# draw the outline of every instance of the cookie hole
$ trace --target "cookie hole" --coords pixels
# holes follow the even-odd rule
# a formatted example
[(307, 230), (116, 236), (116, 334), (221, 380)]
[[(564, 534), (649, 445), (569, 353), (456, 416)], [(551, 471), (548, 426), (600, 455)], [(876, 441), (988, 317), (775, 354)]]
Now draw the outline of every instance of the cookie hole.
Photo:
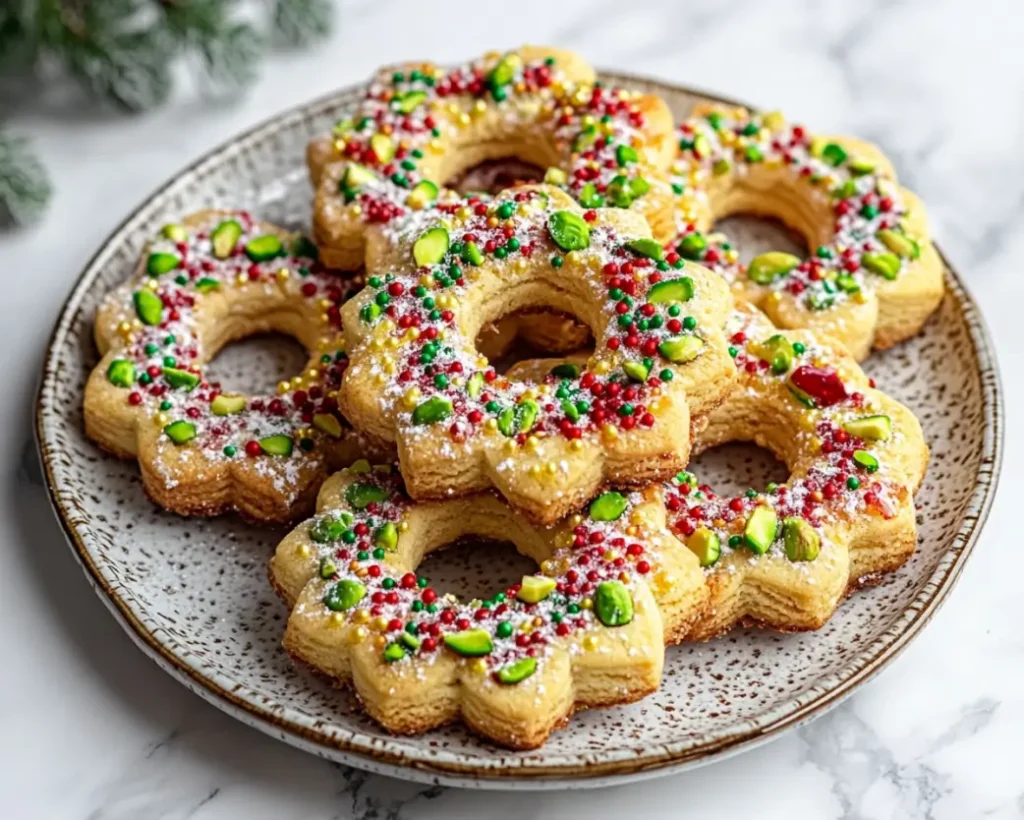
[(724, 444), (710, 448), (691, 460), (687, 469), (696, 475), (699, 481), (711, 486), (716, 494), (728, 496), (738, 495), (750, 488), (761, 490), (770, 482), (783, 483), (789, 480), (790, 472), (786, 465), (774, 456), (771, 451), (753, 444), (736, 442)]
[(535, 573), (538, 569), (534, 562), (518, 553), (512, 542), (466, 536), (433, 552), (427, 556), (417, 569), (417, 573), (428, 578), (432, 586), (440, 591), (456, 594), (463, 603), (476, 598), (486, 601), (512, 584), (520, 581), (523, 575)]
[(255, 395), (274, 393), (278, 382), (302, 372), (308, 358), (305, 348), (291, 336), (279, 333), (268, 333), (251, 336), (229, 344), (219, 352), (206, 369), (207, 377), (212, 382), (220, 382), (225, 390)]
[(446, 187), (452, 188), (463, 195), (482, 192), (494, 194), (519, 184), (539, 182), (544, 178), (544, 170), (538, 166), (512, 157), (483, 161), (467, 169), (446, 182)]
[(741, 262), (747, 263), (759, 254), (771, 251), (780, 251), (792, 254), (803, 259), (809, 255), (807, 243), (803, 235), (776, 218), (745, 213), (738, 213), (726, 217), (716, 222), (709, 233), (723, 233), (729, 238), (730, 244), (738, 251)]
[[(488, 357), (498, 373), (505, 373), (517, 363), (531, 359), (555, 357), (593, 348), (594, 342), (592, 332), (578, 318), (553, 311), (538, 310), (514, 314), (504, 317), (482, 329), (476, 340), (476, 347)], [(554, 333), (564, 322), (571, 322), (571, 328), (566, 335)], [(572, 342), (567, 348), (566, 339)]]

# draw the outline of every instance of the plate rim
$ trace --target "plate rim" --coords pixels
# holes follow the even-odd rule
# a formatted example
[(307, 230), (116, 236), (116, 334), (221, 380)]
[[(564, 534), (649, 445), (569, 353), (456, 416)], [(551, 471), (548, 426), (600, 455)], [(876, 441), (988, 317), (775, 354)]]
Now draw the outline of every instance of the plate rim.
[[(1004, 450), (1003, 393), (994, 348), (980, 309), (946, 255), (936, 246), (944, 267), (947, 293), (958, 301), (978, 369), (983, 415), (983, 446), (976, 481), (957, 532), (949, 538), (950, 548), (961, 545), (956, 559), (930, 573), (921, 591), (897, 617), (897, 622), (812, 690), (825, 687), (824, 691), (773, 710), (757, 724), (739, 728), (728, 735), (691, 745), (685, 739), (640, 757), (627, 754), (624, 746), (614, 758), (598, 763), (580, 760), (574, 765), (497, 766), (497, 761), (477, 765), (445, 759), (443, 753), (428, 760), (406, 756), (401, 749), (387, 749), (368, 738), (360, 744), (358, 732), (347, 739), (334, 738), (286, 717), (289, 708), (282, 703), (283, 716), (244, 699), (188, 662), (185, 653), (173, 653), (136, 615), (92, 559), (84, 539), (72, 523), (72, 515), (59, 494), (44, 419), (58, 368), (56, 347), (70, 335), (82, 301), (101, 270), (104, 258), (130, 231), (133, 222), (181, 187), (202, 178), (202, 172), (252, 141), (326, 113), (363, 84), (357, 82), (273, 115), (215, 146), (171, 176), (135, 207), (106, 237), (75, 279), (60, 309), (48, 341), (35, 399), (33, 430), (49, 500), (67, 542), (92, 587), (136, 645), (171, 676), (210, 703), (252, 727), (320, 757), (402, 779), (463, 787), (502, 789), (589, 788), (645, 779), (700, 766), (757, 746), (832, 709), (899, 656), (949, 597), (978, 541), (996, 493)], [(701, 97), (729, 105), (744, 105), (736, 100), (695, 87), (629, 73), (599, 71), (603, 80)]]

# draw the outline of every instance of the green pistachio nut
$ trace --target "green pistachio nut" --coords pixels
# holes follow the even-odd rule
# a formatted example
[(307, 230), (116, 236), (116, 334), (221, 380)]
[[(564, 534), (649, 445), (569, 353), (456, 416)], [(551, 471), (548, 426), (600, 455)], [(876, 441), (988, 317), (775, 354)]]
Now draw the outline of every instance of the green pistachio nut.
[(210, 237), (214, 256), (219, 259), (224, 259), (231, 256), (237, 243), (243, 232), (242, 226), (235, 220), (226, 220), (219, 223), (211, 233)]
[(750, 279), (756, 283), (764, 285), (770, 284), (778, 278), (788, 274), (800, 264), (800, 259), (794, 255), (782, 252), (767, 252), (752, 259), (748, 267), (747, 274)]
[(695, 359), (705, 346), (704, 340), (696, 336), (681, 336), (663, 342), (658, 346), (658, 350), (662, 357), (676, 364), (686, 363)]
[(342, 579), (330, 587), (323, 598), (324, 606), (333, 611), (345, 611), (356, 607), (368, 593), (364, 584), (353, 579)]
[(162, 275), (178, 268), (181, 263), (181, 259), (176, 254), (160, 252), (150, 254), (147, 259), (146, 268), (148, 274), (155, 277)]
[(892, 433), (892, 419), (886, 414), (876, 414), (849, 420), (842, 425), (844, 430), (850, 434), (869, 441), (883, 441), (889, 439)]
[(602, 624), (609, 627), (616, 627), (626, 625), (632, 621), (634, 614), (634, 609), (632, 597), (627, 587), (621, 581), (605, 581), (597, 585), (593, 598), (594, 613)]
[(686, 541), (687, 546), (697, 557), (702, 567), (710, 566), (717, 562), (721, 553), (721, 544), (719, 536), (713, 531), (706, 527), (698, 527)]
[(649, 289), (647, 296), (647, 301), (653, 304), (657, 304), (673, 302), (686, 302), (693, 298), (695, 290), (693, 279), (685, 276), (680, 278), (658, 282)]
[(412, 421), (414, 425), (422, 425), (438, 423), (449, 417), (453, 411), (453, 406), (449, 399), (439, 396), (434, 396), (422, 402), (413, 410)]
[(389, 494), (385, 489), (375, 484), (355, 482), (348, 486), (345, 493), (346, 500), (353, 509), (363, 510), (372, 503), (379, 503), (385, 501)]
[(820, 537), (816, 530), (804, 519), (795, 517), (789, 517), (783, 520), (783, 534), (784, 546), (787, 557), (792, 561), (812, 561), (817, 558), (820, 551)]
[(110, 364), (107, 371), (107, 377), (109, 382), (119, 387), (127, 388), (133, 385), (135, 378), (135, 367), (131, 361), (124, 359), (115, 359)]
[(501, 683), (509, 685), (516, 684), (530, 677), (536, 672), (537, 666), (537, 662), (536, 658), (528, 656), (505, 666), (498, 670), (497, 674), (497, 678)]
[(590, 246), (590, 230), (588, 224), (579, 214), (572, 211), (561, 210), (552, 214), (548, 221), (548, 230), (553, 240), (558, 247), (565, 251), (581, 250)]
[(627, 498), (619, 492), (609, 491), (599, 496), (589, 505), (589, 517), (596, 521), (610, 521), (617, 520), (624, 512), (628, 504)]
[(747, 519), (743, 535), (744, 541), (748, 548), (756, 554), (763, 554), (768, 551), (776, 537), (778, 526), (778, 515), (772, 507), (763, 505), (755, 508)]

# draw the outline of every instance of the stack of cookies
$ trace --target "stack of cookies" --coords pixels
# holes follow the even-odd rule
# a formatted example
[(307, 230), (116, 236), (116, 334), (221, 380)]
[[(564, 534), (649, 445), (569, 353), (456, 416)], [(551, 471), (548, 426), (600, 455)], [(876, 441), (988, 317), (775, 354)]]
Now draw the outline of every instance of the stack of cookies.
[[(187, 516), (236, 512), (262, 523), (306, 519), (282, 541), (270, 563), (270, 582), (292, 610), (283, 643), (291, 655), (356, 693), (368, 713), (392, 732), (415, 733), (455, 720), (510, 748), (536, 748), (577, 709), (631, 702), (658, 689), (667, 643), (706, 639), (747, 621), (782, 630), (818, 629), (849, 589), (899, 567), (916, 547), (913, 495), (923, 478), (928, 452), (914, 414), (876, 389), (856, 361), (916, 334), (942, 298), (942, 270), (919, 205), (877, 149), (853, 139), (815, 136), (775, 114), (707, 107), (677, 126), (661, 98), (603, 85), (579, 56), (553, 49), (527, 47), (448, 70), (420, 62), (383, 71), (307, 157), (315, 192), (312, 239), (269, 225), (242, 211), (203, 211), (164, 226), (144, 253), (135, 276), (105, 300), (95, 324), (102, 359), (88, 382), (84, 401), (87, 434), (116, 456), (138, 458), (146, 491), (163, 507)], [(460, 601), (415, 572), (426, 554), (469, 534), (510, 541), (539, 568), (486, 600)], [(204, 366), (228, 342), (268, 329), (293, 335), (311, 352), (307, 367), (270, 396), (239, 395), (204, 377)], [(792, 471), (788, 482), (721, 496), (686, 469), (693, 453), (730, 441), (753, 441), (775, 453)], [(779, 217), (803, 233), (814, 250), (809, 259), (772, 251), (744, 263), (714, 220), (738, 211)], [(442, 185), (477, 164), (511, 156), (545, 169), (543, 181), (480, 195), (461, 194)], [(492, 363), (519, 336), (558, 356), (520, 362), (502, 374)]]

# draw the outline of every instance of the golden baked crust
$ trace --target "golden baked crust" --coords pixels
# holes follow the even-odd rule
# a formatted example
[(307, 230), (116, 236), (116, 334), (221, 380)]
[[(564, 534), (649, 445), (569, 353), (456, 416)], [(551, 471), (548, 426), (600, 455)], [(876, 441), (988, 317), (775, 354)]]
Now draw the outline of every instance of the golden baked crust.
[[(407, 490), (415, 499), (449, 498), (493, 488), (535, 521), (553, 523), (584, 504), (604, 483), (637, 485), (666, 478), (685, 466), (689, 448), (689, 414), (701, 415), (718, 403), (735, 376), (722, 330), (732, 300), (722, 279), (694, 264), (668, 265), (642, 217), (627, 209), (582, 210), (564, 191), (548, 186), (531, 186), (505, 192), (489, 204), (471, 200), (416, 212), (386, 229), (368, 233), (368, 286), (342, 308), (346, 347), (352, 359), (339, 393), (339, 406), (355, 427), (376, 439), (396, 442)], [(594, 331), (598, 347), (586, 370), (568, 373), (556, 387), (509, 381), (498, 376), (472, 345), (480, 327), (493, 318), (531, 307), (548, 307), (578, 315)]]
[[(873, 349), (887, 348), (918, 333), (943, 296), (942, 264), (930, 239), (924, 206), (910, 191), (898, 185), (891, 163), (877, 147), (850, 137), (814, 136), (801, 127), (789, 124), (778, 112), (766, 114), (708, 104), (700, 107), (679, 128), (679, 152), (670, 176), (680, 194), (677, 203), (677, 251), (725, 276), (738, 298), (761, 307), (778, 327), (819, 330), (841, 341), (859, 361)], [(808, 261), (780, 252), (762, 254), (746, 265), (739, 262), (739, 255), (722, 233), (707, 234), (718, 219), (739, 212), (777, 217), (803, 234), (813, 253)]]
[(594, 85), (594, 69), (572, 52), (528, 45), (507, 53), (492, 53), (463, 66), (446, 71), (428, 63), (411, 63), (381, 70), (356, 108), (336, 124), (333, 135), (312, 141), (306, 153), (310, 174), (316, 188), (314, 230), (325, 264), (350, 270), (362, 263), (364, 237), (368, 225), (386, 223), (437, 198), (442, 201), (455, 195), (443, 188), (447, 181), (483, 161), (513, 157), (549, 169), (545, 182), (560, 185), (586, 207), (612, 205), (640, 212), (648, 221), (654, 236), (664, 243), (673, 236), (673, 195), (664, 175), (674, 153), (673, 122), (668, 106), (659, 97)]
[[(631, 702), (655, 691), (660, 681), (666, 643), (685, 633), (704, 608), (707, 592), (696, 557), (665, 529), (665, 510), (655, 486), (642, 493), (604, 493), (588, 509), (553, 530), (537, 528), (491, 493), (438, 502), (411, 502), (403, 492), (398, 472), (361, 463), (328, 479), (321, 490), (316, 517), (298, 527), (282, 541), (268, 567), (272, 584), (292, 608), (283, 644), (290, 653), (339, 685), (352, 685), (368, 714), (394, 733), (419, 733), (459, 718), (488, 739), (515, 748), (535, 748), (577, 709)], [(424, 555), (467, 533), (514, 541), (520, 552), (537, 561), (543, 571), (485, 601), (459, 602), (414, 574)]]
[[(253, 219), (246, 212), (206, 210), (167, 226), (149, 242), (131, 279), (106, 297), (96, 316), (95, 337), (102, 357), (85, 386), (84, 414), (86, 434), (115, 456), (138, 459), (146, 492), (161, 506), (183, 515), (212, 515), (234, 510), (258, 521), (288, 521), (311, 510), (319, 485), (333, 471), (370, 452), (387, 453), (389, 449), (356, 433), (339, 413), (333, 396), (347, 362), (340, 334), (340, 304), (360, 282), (326, 272), (316, 260), (316, 248), (307, 239)], [(302, 374), (280, 385), (277, 396), (252, 397), (223, 392), (219, 384), (207, 382), (202, 369), (225, 344), (252, 334), (272, 330), (292, 335), (306, 346), (312, 357)], [(219, 230), (219, 253), (214, 251), (213, 234)]]

